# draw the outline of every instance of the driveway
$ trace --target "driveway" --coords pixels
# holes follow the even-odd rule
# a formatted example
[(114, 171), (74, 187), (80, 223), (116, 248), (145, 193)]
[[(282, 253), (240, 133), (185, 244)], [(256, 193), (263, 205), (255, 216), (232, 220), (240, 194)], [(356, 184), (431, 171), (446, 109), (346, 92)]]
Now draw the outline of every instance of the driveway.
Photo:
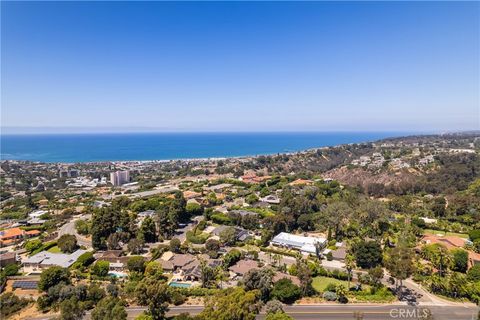
[(77, 239), (77, 241), (78, 245), (87, 247), (87, 248), (91, 247), (91, 240), (90, 240), (83, 236), (79, 234), (78, 234), (75, 228), (75, 222), (78, 220), (86, 220), (90, 219), (91, 215), (83, 215), (81, 216), (73, 219), (62, 226), (60, 228), (58, 231), (58, 238), (65, 234), (70, 234), (74, 235)]

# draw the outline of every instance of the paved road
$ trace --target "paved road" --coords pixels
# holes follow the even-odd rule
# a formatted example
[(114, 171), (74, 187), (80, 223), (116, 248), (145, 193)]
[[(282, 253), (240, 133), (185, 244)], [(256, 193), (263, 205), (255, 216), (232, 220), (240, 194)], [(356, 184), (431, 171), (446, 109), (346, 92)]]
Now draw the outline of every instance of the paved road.
[(73, 219), (67, 223), (62, 226), (61, 227), (58, 232), (58, 238), (63, 235), (66, 234), (71, 234), (76, 236), (78, 245), (88, 247), (86, 248), (91, 247), (91, 241), (79, 234), (77, 232), (75, 228), (75, 221), (80, 219), (82, 220), (86, 220), (90, 218), (90, 215), (83, 215), (79, 217), (74, 219)]
[[(295, 319), (306, 320), (330, 319), (337, 320), (344, 320), (361, 319), (365, 320), (412, 319), (426, 319), (427, 312), (431, 312), (434, 320), (470, 320), (477, 319), (478, 313), (478, 308), (471, 304), (452, 306), (443, 306), (427, 305), (414, 307), (403, 304), (381, 305), (367, 305), (349, 304), (345, 305), (335, 304), (324, 304), (322, 305), (300, 305), (286, 306), (283, 310)], [(177, 315), (181, 313), (189, 313), (193, 315), (198, 314), (204, 308), (200, 306), (179, 306), (177, 307), (172, 307), (168, 313), (169, 316)], [(128, 309), (128, 318), (133, 319), (146, 309), (142, 307), (133, 307)], [(266, 318), (263, 312), (256, 317), (260, 320)], [(89, 313), (85, 318), (90, 319)]]
[[(417, 320), (421, 319), (428, 320), (427, 314), (430, 312), (435, 320), (473, 320), (477, 319), (479, 310), (477, 306), (468, 303), (451, 306), (423, 305), (414, 307), (396, 303), (398, 304), (379, 305), (357, 304), (348, 304), (344, 305), (338, 304), (304, 305), (296, 305), (284, 307), (285, 312), (295, 319), (304, 320), (350, 320), (354, 319), (371, 320), (392, 320), (413, 319)], [(204, 307), (201, 306), (179, 306), (175, 307), (171, 307), (167, 315), (172, 316), (182, 313), (189, 313), (193, 315), (200, 313)], [(144, 307), (127, 307), (128, 319), (133, 319), (147, 309)], [(54, 316), (40, 316), (29, 320), (51, 320)], [(261, 312), (256, 319), (263, 320), (265, 317), (265, 313)], [(91, 312), (87, 312), (83, 320), (89, 320)]]
[(203, 220), (203, 216), (197, 216), (192, 219), (192, 221), (187, 224), (186, 225), (185, 227), (177, 229), (174, 237), (178, 238), (182, 244), (186, 239), (186, 233), (194, 228), (199, 222)]

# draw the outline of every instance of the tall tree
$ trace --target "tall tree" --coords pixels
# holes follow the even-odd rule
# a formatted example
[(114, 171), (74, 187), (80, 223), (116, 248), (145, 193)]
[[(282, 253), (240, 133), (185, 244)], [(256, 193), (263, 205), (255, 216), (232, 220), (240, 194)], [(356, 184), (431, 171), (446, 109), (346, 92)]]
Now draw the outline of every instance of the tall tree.
[(83, 308), (78, 299), (74, 296), (70, 298), (65, 300), (60, 303), (60, 320), (73, 320), (82, 319), (85, 312)]
[(375, 241), (361, 241), (355, 245), (353, 249), (356, 260), (356, 262), (359, 267), (369, 269), (381, 264), (382, 260), (382, 249), (379, 243)]
[(400, 281), (400, 285), (402, 285), (402, 281), (406, 279), (411, 276), (414, 271), (413, 250), (406, 245), (402, 240), (396, 247), (389, 250), (386, 257), (385, 266), (389, 272), (391, 276), (395, 278), (395, 284), (397, 288), (398, 286), (397, 281)]
[(267, 301), (269, 297), (271, 290), (273, 286), (273, 271), (268, 268), (263, 268), (261, 269), (251, 269), (244, 275), (243, 280), (245, 287), (246, 291), (255, 290), (259, 290), (263, 301)]
[(300, 281), (300, 288), (303, 296), (308, 296), (313, 291), (312, 284), (312, 280), (311, 271), (306, 261), (302, 260), (303, 259), (298, 259), (296, 263), (297, 275)]
[(146, 278), (139, 283), (136, 288), (135, 293), (137, 300), (140, 305), (144, 305), (148, 307), (147, 313), (151, 316), (153, 320), (161, 320), (165, 319), (165, 315), (168, 310), (168, 306), (170, 301), (170, 295), (168, 286), (165, 282), (161, 282), (153, 279)]
[(143, 221), (140, 228), (139, 233), (139, 237), (143, 239), (146, 243), (153, 243), (157, 241), (157, 236), (156, 225), (152, 218), (150, 217), (146, 217)]
[(118, 298), (109, 296), (102, 299), (98, 303), (94, 310), (92, 311), (91, 316), (93, 320), (109, 320), (113, 319), (118, 320), (127, 320), (127, 313), (125, 307), (124, 302)]
[(72, 253), (78, 248), (76, 236), (69, 234), (64, 234), (58, 239), (57, 244), (61, 251), (65, 253)]
[(56, 266), (43, 270), (40, 276), (40, 279), (38, 283), (38, 288), (46, 292), (50, 288), (60, 283), (69, 284), (70, 282), (70, 274), (68, 269)]
[(326, 223), (329, 228), (329, 231), (333, 229), (334, 233), (334, 237), (338, 239), (341, 234), (341, 227), (345, 225), (348, 218), (352, 216), (353, 210), (346, 202), (340, 201), (335, 201), (328, 205), (325, 209), (321, 211), (320, 215)]
[(354, 269), (356, 265), (355, 262), (355, 257), (351, 254), (347, 254), (345, 258), (345, 266), (347, 273), (348, 284), (347, 285), (349, 290), (350, 288), (350, 283), (353, 269)]
[(260, 293), (256, 290), (246, 292), (241, 288), (238, 287), (233, 289), (223, 291), (213, 296), (209, 296), (205, 299), (204, 310), (198, 315), (198, 319), (205, 320), (254, 320), (259, 311), (260, 311), (261, 305), (259, 298)]

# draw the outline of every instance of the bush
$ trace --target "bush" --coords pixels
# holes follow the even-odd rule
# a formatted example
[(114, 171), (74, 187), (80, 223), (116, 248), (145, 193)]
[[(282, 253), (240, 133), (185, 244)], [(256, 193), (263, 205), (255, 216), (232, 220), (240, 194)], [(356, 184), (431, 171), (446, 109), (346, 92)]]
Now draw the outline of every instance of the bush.
[(228, 252), (228, 253), (224, 255), (223, 260), (223, 265), (225, 269), (233, 265), (240, 260), (241, 256), (241, 252), (240, 251), (236, 249), (233, 249)]
[(196, 244), (204, 244), (208, 238), (209, 236), (208, 234), (204, 233), (194, 234), (194, 232), (193, 231), (189, 231), (186, 233), (186, 237), (189, 242)]
[(63, 268), (55, 266), (56, 267), (51, 267), (47, 269), (43, 270), (40, 276), (40, 280), (38, 283), (38, 288), (46, 292), (50, 288), (60, 283), (69, 284), (70, 282), (70, 273), (68, 269)]
[(331, 251), (326, 254), (327, 261), (332, 261), (333, 259), (333, 255)]
[(332, 291), (330, 292), (335, 292), (337, 288), (337, 285), (333, 283), (328, 283), (328, 285), (326, 287), (324, 291), (327, 292)]
[(203, 213), (203, 209), (200, 204), (194, 203), (188, 203), (185, 209), (188, 214), (192, 216), (202, 215)]
[(181, 245), (181, 241), (177, 238), (172, 238), (170, 241), (169, 245), (170, 251), (171, 251), (175, 253), (179, 253), (180, 251)]
[(284, 303), (290, 304), (294, 302), (301, 297), (301, 290), (297, 285), (293, 284), (291, 280), (286, 278), (283, 278), (276, 282), (273, 287), (271, 294), (271, 296), (275, 298)]
[(467, 279), (472, 282), (475, 282), (480, 281), (480, 266), (478, 263), (468, 270), (467, 275)]
[(90, 232), (91, 226), (89, 222), (80, 219), (75, 222), (75, 227), (78, 233), (82, 235), (86, 235), (90, 234)]
[(144, 273), (145, 269), (145, 262), (144, 257), (140, 256), (133, 256), (129, 258), (127, 262), (127, 267), (130, 272), (135, 272)]
[(370, 290), (366, 291), (358, 291), (354, 293), (355, 295), (355, 299), (359, 301), (380, 302), (390, 302), (395, 300), (395, 295), (386, 287), (382, 287), (378, 289), (373, 293)]
[(97, 276), (102, 278), (107, 276), (109, 271), (109, 267), (110, 263), (108, 261), (98, 260), (92, 268), (92, 273)]
[(456, 271), (464, 273), (467, 271), (468, 265), (468, 252), (462, 249), (454, 249), (456, 250), (452, 250), (454, 263), (453, 266), (453, 270)]
[(192, 287), (188, 288), (170, 288), (170, 290), (179, 292), (181, 294), (187, 297), (192, 296), (202, 297), (215, 295), (215, 294), (221, 290), (217, 289), (207, 288), (197, 287)]
[(202, 231), (206, 228), (207, 224), (205, 220), (203, 220), (199, 222), (197, 228), (197, 229)]
[(79, 257), (76, 262), (77, 263), (82, 266), (85, 267), (89, 266), (91, 264), (95, 261), (95, 259), (92, 252), (86, 252), (79, 256)]
[(325, 300), (330, 301), (335, 301), (337, 300), (337, 296), (335, 292), (330, 291), (326, 291), (325, 293), (324, 291), (323, 297)]
[(480, 229), (474, 229), (469, 232), (469, 237), (472, 242), (478, 239), (480, 239)]
[(264, 252), (276, 254), (288, 256), (297, 258), (300, 254), (296, 252), (292, 252), (284, 250), (275, 249), (271, 248), (260, 248), (260, 250)]
[(70, 234), (64, 234), (58, 239), (57, 244), (61, 251), (65, 253), (72, 253), (76, 250), (78, 246), (77, 244), (77, 240), (75, 236)]
[(9, 264), (2, 271), (5, 276), (13, 276), (17, 274), (20, 268), (19, 265), (15, 264)]
[(0, 312), (1, 318), (7, 317), (15, 313), (16, 313), (25, 307), (29, 304), (30, 300), (24, 299), (17, 296), (12, 292), (8, 292), (0, 296), (0, 307), (1, 305)]
[(232, 224), (232, 222), (230, 218), (224, 214), (220, 213), (214, 213), (216, 214), (212, 214), (211, 217), (210, 217), (213, 222), (224, 225), (228, 225)]
[(172, 292), (170, 294), (170, 298), (172, 303), (177, 306), (182, 304), (186, 301), (186, 297), (178, 291), (174, 290), (172, 290)]

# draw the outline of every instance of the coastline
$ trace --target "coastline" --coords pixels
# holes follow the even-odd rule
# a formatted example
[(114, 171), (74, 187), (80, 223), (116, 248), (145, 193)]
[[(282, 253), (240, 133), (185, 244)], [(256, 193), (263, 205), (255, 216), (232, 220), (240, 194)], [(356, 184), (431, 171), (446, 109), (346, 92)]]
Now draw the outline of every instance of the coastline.
[[(404, 138), (409, 136), (418, 135), (418, 133), (385, 132), (372, 134), (363, 132), (353, 133), (333, 132), (309, 133), (297, 132), (291, 133), (287, 132), (279, 133), (271, 132), (267, 133), (228, 133), (208, 134), (208, 138), (213, 137), (221, 141), (226, 149), (219, 148), (215, 149), (215, 141), (203, 141), (197, 138), (202, 143), (208, 147), (214, 147), (210, 151), (217, 154), (210, 156), (181, 156), (188, 152), (188, 146), (182, 145), (183, 141), (176, 147), (181, 155), (173, 157), (173, 151), (169, 151), (172, 157), (166, 158), (157, 158), (145, 159), (145, 154), (137, 159), (116, 159), (114, 155), (109, 159), (87, 160), (62, 160), (58, 161), (50, 160), (47, 153), (39, 154), (48, 160), (34, 159), (37, 155), (33, 152), (8, 152), (3, 148), (0, 158), (0, 162), (9, 161), (44, 163), (53, 163), (70, 165), (75, 164), (99, 164), (110, 163), (114, 164), (129, 163), (157, 163), (180, 162), (207, 162), (223, 160), (246, 160), (261, 157), (268, 157), (278, 155), (292, 155), (311, 152), (327, 148), (332, 148), (357, 144), (371, 143), (396, 138)], [(111, 135), (55, 135), (55, 140), (63, 139), (63, 145), (70, 143), (70, 139), (78, 137), (88, 137), (94, 143), (97, 137), (112, 139), (122, 137), (132, 137), (136, 139), (144, 137), (148, 138), (181, 137), (187, 137), (184, 132), (177, 135), (170, 134), (166, 136), (162, 134), (158, 135), (132, 134), (126, 133), (122, 135), (115, 134)], [(259, 142), (247, 141), (252, 144), (243, 147), (246, 154), (235, 154), (229, 155), (229, 153), (240, 153), (228, 141), (232, 136), (238, 141), (245, 137), (251, 140), (268, 137), (267, 141)], [(48, 139), (53, 135), (28, 136), (24, 135), (13, 136), (9, 135), (3, 135), (1, 139), (5, 141), (10, 137), (25, 139), (43, 140)], [(283, 148), (275, 138), (293, 138), (297, 139), (288, 148)], [(298, 138), (313, 139), (318, 138), (318, 145), (302, 147), (302, 140)], [(118, 145), (118, 150), (113, 150), (118, 157), (125, 145)], [(248, 153), (249, 149), (266, 149), (269, 151)], [(60, 154), (64, 151), (61, 144), (54, 152)], [(196, 138), (203, 134), (190, 134)], [(298, 141), (298, 150), (287, 150), (294, 149)], [(135, 145), (131, 147), (139, 150), (139, 146)], [(152, 149), (152, 145), (148, 145), (144, 147)], [(223, 152), (227, 155), (216, 155)], [(153, 145), (158, 141), (150, 141)], [(202, 149), (198, 149), (191, 152), (192, 153)], [(125, 153), (132, 151), (124, 150)], [(338, 139), (343, 141), (337, 143)], [(270, 146), (269, 143), (275, 146)]]
[[(66, 164), (131, 163), (205, 162), (227, 160), (247, 160), (263, 156), (290, 155), (312, 152), (326, 148), (339, 147), (357, 144), (374, 143), (388, 140), (443, 135), (442, 133), (388, 132), (371, 134), (363, 132), (353, 133), (324, 132), (310, 133), (297, 132), (291, 133), (255, 133), (224, 133), (203, 135), (199, 134), (146, 134), (82, 135), (55, 135), (55, 139), (61, 142), (57, 148), (50, 146), (51, 153), (38, 151), (28, 152), (28, 146), (21, 145), (22, 139), (32, 139), (35, 148), (40, 143), (49, 143), (52, 136), (14, 136), (14, 140), (7, 144), (3, 143), (0, 161), (11, 161)], [(106, 144), (109, 148), (110, 156), (104, 154), (96, 155)], [(79, 136), (82, 140), (83, 146), (68, 146), (75, 143)], [(119, 144), (117, 140), (130, 139), (129, 144)], [(7, 149), (16, 149), (19, 145), (23, 152), (11, 152)], [(283, 138), (291, 139), (290, 144), (277, 141)], [(3, 142), (7, 141), (7, 136), (1, 135)], [(184, 143), (189, 138), (193, 138), (193, 142)], [(97, 138), (105, 139), (102, 145)], [(172, 142), (168, 140), (172, 137), (178, 140)], [(306, 144), (302, 139), (311, 139)], [(64, 150), (66, 144), (71, 150)], [(299, 150), (294, 150), (297, 143)], [(253, 141), (255, 145), (248, 145)], [(107, 144), (114, 142), (112, 146)]]

